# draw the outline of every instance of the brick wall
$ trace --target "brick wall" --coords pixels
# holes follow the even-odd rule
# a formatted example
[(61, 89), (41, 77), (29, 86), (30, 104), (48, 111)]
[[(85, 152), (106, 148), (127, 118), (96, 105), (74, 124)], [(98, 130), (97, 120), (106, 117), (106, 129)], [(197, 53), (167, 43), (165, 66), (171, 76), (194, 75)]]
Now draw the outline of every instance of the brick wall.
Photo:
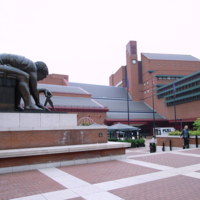
[[(182, 138), (179, 136), (174, 136), (162, 137), (164, 136), (160, 137), (158, 135), (157, 140), (157, 146), (163, 146), (163, 142), (165, 145), (165, 147), (169, 147), (170, 145), (170, 140), (171, 142), (172, 147), (178, 147), (182, 148), (183, 146), (183, 138)], [(194, 136), (193, 136), (191, 137), (190, 138), (190, 145), (194, 145), (196, 144), (196, 140)], [(198, 144), (200, 144), (200, 138), (198, 138)]]
[(58, 146), (71, 145), (84, 144), (105, 143), (107, 142), (107, 129), (89, 129), (85, 128), (83, 129), (79, 128), (81, 129), (63, 130), (41, 130), (39, 131), (35, 130), (27, 131), (2, 131), (0, 134), (0, 150), (6, 149), (27, 148), (41, 147)]
[(110, 86), (114, 86), (118, 85), (116, 86), (121, 86), (125, 87), (125, 66), (120, 67), (114, 74), (112, 74), (109, 78), (109, 82)]
[(40, 81), (38, 82), (42, 84), (46, 84), (61, 85), (68, 85), (68, 75), (55, 74), (51, 74), (47, 76), (48, 77)]

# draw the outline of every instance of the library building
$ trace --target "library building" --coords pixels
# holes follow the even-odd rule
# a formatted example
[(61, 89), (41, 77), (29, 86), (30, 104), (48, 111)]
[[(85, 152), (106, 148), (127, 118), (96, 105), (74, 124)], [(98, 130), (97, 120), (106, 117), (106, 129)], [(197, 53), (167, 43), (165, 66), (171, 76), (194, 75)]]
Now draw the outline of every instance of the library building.
[[(173, 127), (178, 130), (182, 129), (184, 125), (188, 125), (190, 129), (193, 129), (193, 122), (200, 117), (200, 60), (192, 55), (171, 54), (151, 53), (141, 53), (141, 60), (138, 60), (137, 45), (137, 41), (130, 41), (126, 46), (126, 65), (121, 66), (115, 73), (110, 75), (109, 80), (109, 86), (101, 85), (70, 82), (68, 75), (55, 74), (51, 74), (45, 79), (39, 82), (38, 87), (49, 89), (53, 95), (52, 100), (55, 111), (71, 113), (77, 113), (78, 125), (87, 125), (104, 124), (108, 126), (119, 123), (128, 124), (139, 128), (142, 135), (153, 135), (153, 129), (157, 127)], [(41, 102), (45, 103), (45, 97), (41, 96)]]

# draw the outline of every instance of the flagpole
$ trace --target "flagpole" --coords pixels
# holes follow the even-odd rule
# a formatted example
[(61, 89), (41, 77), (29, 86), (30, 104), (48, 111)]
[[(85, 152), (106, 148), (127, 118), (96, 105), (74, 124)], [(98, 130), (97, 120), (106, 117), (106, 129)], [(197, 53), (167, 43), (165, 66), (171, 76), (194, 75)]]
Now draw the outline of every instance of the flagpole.
[(173, 83), (173, 87), (174, 97), (174, 104), (173, 102), (174, 108), (174, 127), (176, 130), (176, 102), (175, 104), (176, 100), (176, 87), (175, 83)]
[(177, 119), (176, 114), (176, 102), (175, 104), (176, 96), (176, 87), (174, 82), (173, 85), (173, 92), (174, 94), (173, 99), (174, 113), (174, 118), (175, 122), (174, 125), (176, 130), (176, 122), (177, 121), (176, 117)]
[(129, 112), (130, 114), (129, 107), (129, 94), (128, 90), (129, 86), (128, 79), (127, 66), (125, 66), (125, 74), (126, 78), (125, 81), (127, 93), (127, 107), (128, 121), (128, 125), (130, 125), (130, 119)]
[(152, 87), (151, 85), (152, 89), (151, 87), (152, 93), (152, 101), (153, 115), (153, 136), (155, 137), (156, 136), (155, 131), (156, 124), (155, 121), (156, 121), (155, 116), (155, 109), (154, 94), (154, 77), (152, 73), (156, 72), (153, 70), (149, 70), (148, 72), (151, 76)]

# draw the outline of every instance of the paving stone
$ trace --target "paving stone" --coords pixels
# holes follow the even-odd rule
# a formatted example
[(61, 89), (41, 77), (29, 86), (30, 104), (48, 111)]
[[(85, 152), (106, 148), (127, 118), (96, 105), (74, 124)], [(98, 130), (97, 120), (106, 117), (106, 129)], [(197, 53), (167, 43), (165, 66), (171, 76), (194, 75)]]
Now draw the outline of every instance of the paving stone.
[(160, 199), (169, 200), (187, 200), (185, 199), (194, 200), (199, 200), (200, 198), (200, 192), (199, 194), (200, 186), (200, 180), (194, 178), (183, 176), (179, 175), (181, 176), (177, 176), (160, 180), (150, 182), (128, 187), (110, 191), (112, 193), (126, 200), (149, 200), (147, 199), (154, 200), (162, 200)]
[(20, 197), (29, 196), (42, 193), (54, 191), (64, 189), (66, 189), (58, 183), (49, 178), (38, 171), (27, 171), (29, 172), (24, 172), (12, 173), (0, 175), (0, 200), (6, 200)]
[(119, 179), (128, 177), (132, 176), (136, 176), (140, 175), (154, 172), (158, 171), (158, 170), (140, 166), (123, 162), (119, 161), (109, 161), (107, 162), (95, 163), (83, 165), (75, 166), (61, 167), (60, 169), (70, 174), (86, 181), (92, 184), (97, 183)]
[(188, 165), (192, 165), (200, 163), (200, 158), (189, 156), (184, 155), (180, 155), (168, 153), (165, 153), (161, 154), (155, 154), (151, 156), (144, 156), (135, 158), (133, 159), (138, 160), (153, 163), (157, 164), (164, 165), (172, 167), (183, 167)]

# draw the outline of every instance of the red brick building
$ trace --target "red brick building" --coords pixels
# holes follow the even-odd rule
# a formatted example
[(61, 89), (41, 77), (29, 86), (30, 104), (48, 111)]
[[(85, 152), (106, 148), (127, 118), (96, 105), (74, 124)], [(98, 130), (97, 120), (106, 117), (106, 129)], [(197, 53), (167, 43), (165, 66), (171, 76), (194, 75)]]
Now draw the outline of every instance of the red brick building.
[[(167, 54), (151, 53), (141, 53), (141, 60), (138, 60), (137, 45), (136, 41), (130, 41), (126, 47), (126, 65), (119, 68), (116, 73), (112, 74), (109, 79), (110, 86), (76, 83), (72, 83), (68, 81), (68, 75), (51, 74), (44, 80), (40, 82), (39, 87), (44, 87), (49, 89), (54, 95), (52, 99), (54, 103), (55, 110), (65, 112), (78, 114), (78, 120), (79, 124), (90, 124), (94, 123), (111, 125), (120, 122), (130, 124), (134, 126), (140, 127), (141, 131), (144, 135), (152, 134), (153, 127), (174, 126), (179, 130), (186, 122), (192, 129), (192, 123), (196, 118), (200, 117), (200, 107), (198, 106), (200, 102), (200, 60), (190, 55)], [(42, 101), (45, 101), (44, 96), (41, 96)]]
[(110, 76), (110, 85), (126, 87), (128, 81), (129, 93), (134, 101), (143, 101), (158, 113), (167, 119), (170, 125), (176, 122), (176, 127), (179, 128), (180, 122), (188, 123), (194, 121), (198, 117), (200, 117), (200, 109), (198, 105), (200, 102), (200, 84), (199, 80), (200, 72), (200, 60), (190, 55), (143, 53), (141, 53), (141, 61), (138, 60), (137, 49), (137, 43), (134, 41), (130, 41), (126, 47), (126, 55), (127, 61), (126, 66), (122, 66), (116, 73)]

